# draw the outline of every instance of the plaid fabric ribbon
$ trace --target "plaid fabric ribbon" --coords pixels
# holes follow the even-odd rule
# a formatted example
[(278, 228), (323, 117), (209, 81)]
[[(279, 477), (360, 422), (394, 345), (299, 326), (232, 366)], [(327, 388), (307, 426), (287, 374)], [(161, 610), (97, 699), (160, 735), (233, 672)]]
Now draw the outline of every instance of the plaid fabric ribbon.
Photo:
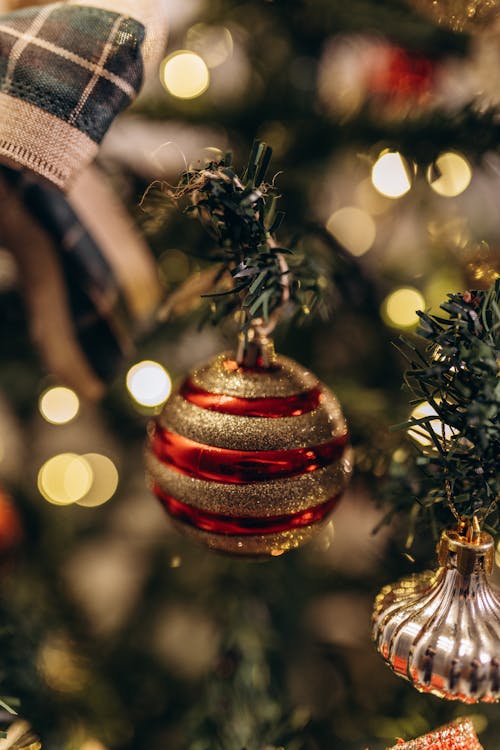
[[(113, 9), (121, 5), (118, 0), (103, 0), (99, 3), (60, 3), (25, 8), (0, 16), (0, 159), (11, 165), (25, 167), (50, 180), (62, 189), (67, 188), (72, 177), (95, 157), (99, 145), (115, 116), (126, 107), (139, 91), (144, 76), (144, 44), (147, 36), (144, 24), (136, 18)], [(135, 0), (140, 6), (144, 0)]]
[(31, 335), (39, 350), (45, 367), (59, 379), (86, 398), (95, 399), (102, 395), (106, 384), (114, 378), (124, 359), (132, 354), (135, 338), (150, 327), (162, 294), (153, 257), (125, 209), (117, 199), (100, 172), (90, 166), (79, 175), (66, 195), (55, 187), (27, 172), (0, 166), (0, 240), (15, 255), (25, 299)]

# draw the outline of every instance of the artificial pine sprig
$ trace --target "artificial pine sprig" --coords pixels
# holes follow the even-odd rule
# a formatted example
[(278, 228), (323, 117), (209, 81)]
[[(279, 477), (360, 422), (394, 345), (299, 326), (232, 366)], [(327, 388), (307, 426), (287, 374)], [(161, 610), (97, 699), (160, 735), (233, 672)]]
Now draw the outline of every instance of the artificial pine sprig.
[(488, 518), (490, 528), (498, 526), (498, 504), (500, 500), (500, 474), (498, 467), (500, 456), (500, 279), (487, 291), (474, 291), (461, 294), (450, 294), (441, 307), (449, 316), (445, 317), (420, 312), (418, 334), (429, 343), (424, 353), (407, 340), (402, 350), (410, 364), (404, 380), (413, 396), (412, 403), (428, 402), (435, 413), (420, 417), (412, 416), (402, 427), (417, 435), (420, 452), (415, 464), (421, 471), (421, 479), (414, 499), (420, 508), (430, 509), (434, 504), (446, 502), (458, 520), (469, 521), (475, 516), (483, 522)]
[(233, 168), (231, 153), (226, 154), (222, 160), (209, 162), (199, 169), (190, 169), (184, 173), (177, 188), (169, 192), (169, 197), (179, 206), (187, 197), (189, 201), (183, 212), (196, 216), (215, 241), (216, 247), (209, 257), (221, 263), (220, 281), (229, 274), (232, 284), (208, 295), (212, 301), (212, 318), (216, 322), (238, 310), (243, 313), (239, 317), (241, 330), (247, 331), (253, 322), (259, 320), (267, 324), (286, 302), (308, 314), (319, 305), (326, 286), (326, 278), (304, 254), (295, 255), (292, 249), (279, 246), (274, 237), (284, 218), (284, 213), (277, 209), (279, 194), (274, 184), (265, 183), (265, 179), (273, 151), (268, 145), (257, 140), (253, 145), (247, 167), (240, 177)]

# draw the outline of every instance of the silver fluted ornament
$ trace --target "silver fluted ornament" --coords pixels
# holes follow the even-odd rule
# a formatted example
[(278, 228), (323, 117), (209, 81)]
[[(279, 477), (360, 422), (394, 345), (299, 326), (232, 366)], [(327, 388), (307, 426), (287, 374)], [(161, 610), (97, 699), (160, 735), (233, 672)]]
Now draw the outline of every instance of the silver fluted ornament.
[(442, 698), (470, 703), (500, 701), (500, 594), (491, 587), (489, 580), (494, 564), (494, 540), (489, 534), (478, 531), (464, 535), (456, 530), (443, 533), (438, 546), (439, 570), (408, 577), (385, 587), (376, 598), (373, 615), (373, 636), (380, 654), (396, 674), (410, 681), (419, 691), (432, 693)]

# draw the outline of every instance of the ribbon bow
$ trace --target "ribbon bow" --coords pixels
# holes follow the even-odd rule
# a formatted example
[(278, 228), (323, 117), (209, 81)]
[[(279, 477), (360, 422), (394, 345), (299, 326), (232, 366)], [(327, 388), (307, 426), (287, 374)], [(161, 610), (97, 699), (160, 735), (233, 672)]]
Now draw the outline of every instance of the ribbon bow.
[(167, 31), (162, 0), (89, 0), (60, 2), (19, 8), (19, 2), (2, 0), (0, 11), (15, 5), (17, 9), (0, 15), (0, 160), (9, 165), (27, 168), (52, 182), (62, 189), (67, 189), (73, 177), (92, 161), (106, 132), (114, 119), (138, 94), (144, 79), (145, 68), (157, 62), (164, 46)]

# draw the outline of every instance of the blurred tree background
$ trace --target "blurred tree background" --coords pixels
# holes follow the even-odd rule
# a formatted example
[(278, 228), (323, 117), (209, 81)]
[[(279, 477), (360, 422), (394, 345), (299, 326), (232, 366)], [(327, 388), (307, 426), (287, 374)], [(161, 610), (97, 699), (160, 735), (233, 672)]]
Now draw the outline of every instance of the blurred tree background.
[[(143, 275), (139, 295), (155, 308), (190, 278), (192, 284), (168, 304), (166, 314), (138, 336), (118, 305), (111, 316), (90, 326), (85, 300), (98, 298), (106, 284), (97, 265), (65, 269), (66, 288), (79, 321), (84, 358), (107, 385), (100, 401), (88, 399), (81, 366), (64, 381), (52, 365), (50, 311), (26, 300), (40, 282), (50, 288), (51, 265), (32, 254), (33, 281), (26, 285), (22, 234), (17, 248), (3, 236), (0, 252), (0, 475), (5, 494), (0, 505), (2, 567), (0, 693), (18, 697), (20, 710), (49, 750), (238, 750), (303, 749), (380, 750), (465, 714), (473, 714), (484, 748), (494, 748), (500, 729), (496, 706), (466, 707), (421, 694), (389, 673), (369, 638), (372, 597), (384, 583), (434, 564), (434, 543), (428, 528), (413, 519), (414, 546), (407, 550), (408, 516), (380, 525), (388, 510), (377, 501), (391, 462), (403, 465), (412, 446), (388, 427), (409, 417), (408, 394), (401, 390), (404, 362), (392, 344), (401, 333), (413, 338), (419, 309), (436, 311), (449, 292), (487, 288), (500, 274), (499, 186), (500, 12), (496, 2), (461, 2), (342, 0), (164, 0), (169, 19), (168, 47), (159, 74), (150, 76), (139, 99), (112, 125), (98, 156), (100, 180), (113, 187), (140, 231), (134, 263), (142, 269), (146, 252), (154, 256), (156, 273)], [(328, 528), (305, 548), (259, 564), (220, 556), (180, 537), (145, 485), (143, 461), (146, 422), (190, 368), (234, 344), (228, 325), (199, 327), (207, 301), (197, 301), (211, 243), (198, 224), (169, 205), (164, 192), (186, 168), (229, 149), (242, 169), (255, 136), (274, 148), (271, 174), (287, 216), (278, 240), (314, 257), (332, 286), (330, 319), (305, 315), (282, 324), (275, 337), (277, 349), (306, 365), (337, 393), (348, 421), (355, 451), (355, 476)], [(108, 204), (95, 199), (88, 214), (89, 234), (106, 243)], [(28, 206), (32, 189), (6, 170), (1, 180), (4, 213), (14, 192)], [(413, 489), (404, 472), (393, 504), (405, 506)], [(124, 249), (113, 281), (123, 293), (123, 266), (134, 265)], [(77, 488), (60, 485), (68, 465), (77, 476)], [(53, 390), (69, 383), (71, 392)]]

